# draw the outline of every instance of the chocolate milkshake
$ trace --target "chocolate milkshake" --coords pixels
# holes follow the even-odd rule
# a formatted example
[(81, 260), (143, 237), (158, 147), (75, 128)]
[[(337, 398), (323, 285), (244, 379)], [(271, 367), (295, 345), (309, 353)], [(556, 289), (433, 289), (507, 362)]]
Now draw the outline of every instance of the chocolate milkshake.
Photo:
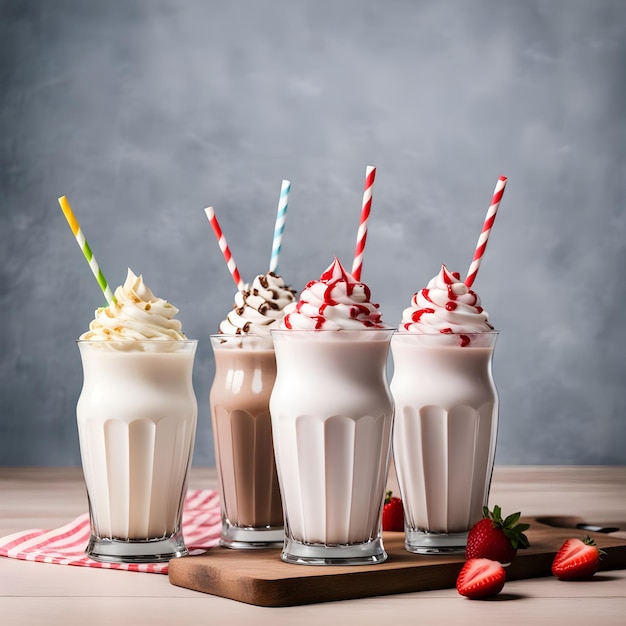
[(216, 371), (210, 394), (210, 401), (218, 480), (222, 505), (222, 528), (220, 544), (232, 548), (281, 547), (283, 542), (283, 515), (274, 457), (269, 402), (276, 375), (276, 363), (270, 329), (274, 323), (282, 318), (284, 306), (294, 300), (294, 293), (279, 276), (270, 273), (256, 277), (251, 286), (236, 294), (234, 308), (220, 325), (220, 333), (210, 337), (215, 359)]
[(276, 374), (276, 363), (273, 349), (264, 349), (254, 337), (227, 338), (223, 335), (213, 335), (211, 339), (216, 365), (216, 372), (210, 394), (213, 433), (221, 496), (227, 537), (222, 536), (222, 544), (251, 542), (249, 543), (282, 542), (283, 515), (273, 452), (269, 400)]

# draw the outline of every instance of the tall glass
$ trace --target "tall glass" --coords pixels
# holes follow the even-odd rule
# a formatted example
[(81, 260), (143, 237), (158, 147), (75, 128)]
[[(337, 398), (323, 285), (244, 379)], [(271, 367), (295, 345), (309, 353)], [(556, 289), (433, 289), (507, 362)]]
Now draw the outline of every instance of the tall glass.
[(192, 372), (197, 342), (190, 340), (154, 341), (78, 341), (85, 381), (77, 404), (77, 419), (82, 463), (89, 503), (91, 534), (86, 552), (91, 558), (101, 561), (135, 563), (164, 561), (187, 554), (182, 533), (182, 512), (197, 423), (197, 404), (192, 385)]
[(395, 405), (395, 419), (393, 437), (393, 455), (405, 513), (405, 546), (408, 551), (419, 553), (464, 551), (469, 530), (482, 516), (482, 507), (487, 504), (495, 455), (498, 414), (498, 396), (492, 374), (492, 357), (498, 333), (494, 331), (471, 334), (423, 334), (399, 332), (391, 340), (394, 368), (391, 389)]
[(247, 335), (230, 335), (218, 334), (210, 337), (215, 359), (215, 375), (210, 393), (210, 402), (219, 489), (221, 497), (222, 517), (221, 545), (234, 548), (282, 547), (284, 536), (282, 507), (274, 457), (269, 401), (276, 376), (276, 360), (271, 339)]
[(323, 565), (348, 565), (380, 563), (387, 558), (382, 541), (381, 514), (389, 462), (393, 405), (386, 378), (386, 363), (392, 330), (382, 329), (328, 331), (288, 330), (273, 331), (278, 372), (270, 403), (277, 468), (285, 512), (285, 541), (281, 558), (288, 563)]

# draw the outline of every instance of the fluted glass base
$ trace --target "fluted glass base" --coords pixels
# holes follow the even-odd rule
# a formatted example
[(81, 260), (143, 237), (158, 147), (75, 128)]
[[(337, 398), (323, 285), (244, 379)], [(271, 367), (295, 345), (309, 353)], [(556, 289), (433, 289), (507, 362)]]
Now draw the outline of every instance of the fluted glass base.
[(232, 525), (228, 520), (223, 520), (222, 525), (222, 529), (219, 542), (221, 546), (236, 549), (252, 549), (275, 548), (282, 548), (284, 543), (284, 527), (240, 527)]
[(187, 555), (188, 551), (183, 540), (182, 532), (180, 531), (169, 537), (149, 540), (129, 540), (105, 538), (101, 538), (91, 535), (86, 551), (88, 556), (97, 561), (113, 563), (150, 563), (167, 562), (173, 558)]
[(446, 554), (461, 553), (465, 551), (468, 533), (467, 532), (455, 533), (435, 533), (413, 530), (405, 528), (405, 547), (407, 551), (419, 554)]
[(387, 554), (384, 549), (380, 538), (364, 543), (348, 545), (303, 544), (287, 537), (281, 556), (282, 560), (288, 563), (308, 565), (365, 565), (383, 563), (387, 558)]

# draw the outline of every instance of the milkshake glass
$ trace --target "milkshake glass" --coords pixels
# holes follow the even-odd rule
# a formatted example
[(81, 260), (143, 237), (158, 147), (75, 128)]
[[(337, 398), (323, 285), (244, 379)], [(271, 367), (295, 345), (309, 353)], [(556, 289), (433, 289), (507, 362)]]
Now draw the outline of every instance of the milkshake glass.
[(218, 482), (221, 499), (222, 526), (220, 544), (232, 548), (249, 548), (282, 547), (284, 537), (282, 508), (273, 448), (269, 401), (276, 376), (276, 361), (271, 337), (217, 334), (210, 337), (215, 359), (215, 375), (210, 394), (210, 400)]
[(91, 534), (86, 553), (98, 561), (135, 563), (159, 562), (187, 554), (181, 527), (182, 512), (195, 436), (197, 416), (197, 404), (192, 385), (192, 372), (197, 341), (192, 340), (104, 341), (78, 340), (85, 381), (76, 408), (82, 462), (89, 503)]
[(285, 542), (281, 557), (288, 563), (322, 565), (349, 565), (381, 563), (387, 556), (382, 543), (381, 517), (390, 453), (393, 405), (386, 378), (386, 363), (392, 329), (363, 327), (355, 330), (272, 330), (277, 359), (277, 376), (270, 403), (275, 453), (285, 515)]
[(488, 331), (476, 333), (429, 333), (397, 332), (391, 340), (394, 369), (391, 387), (395, 405), (393, 440), (394, 461), (405, 513), (405, 546), (408, 551), (419, 553), (451, 552), (464, 550), (469, 529), (482, 518), (482, 507), (487, 504), (495, 454), (498, 413), (498, 396), (492, 376), (492, 357), (498, 332)]

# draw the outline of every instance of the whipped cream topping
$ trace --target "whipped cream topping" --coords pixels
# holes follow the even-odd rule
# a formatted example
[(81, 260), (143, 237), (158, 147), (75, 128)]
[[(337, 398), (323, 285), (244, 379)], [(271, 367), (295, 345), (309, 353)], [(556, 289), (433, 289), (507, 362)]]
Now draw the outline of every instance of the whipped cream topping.
[(277, 321), (282, 320), (284, 313), (284, 308), (295, 301), (295, 291), (285, 284), (283, 278), (270, 272), (264, 275), (258, 275), (253, 281), (251, 286), (246, 286), (245, 289), (236, 293), (234, 307), (219, 325), (219, 333), (233, 335), (255, 335), (270, 338), (270, 329)]
[[(404, 310), (399, 330), (424, 334), (431, 333), (454, 334), (465, 333), (469, 334), (493, 331), (494, 327), (488, 322), (488, 315), (481, 305), (479, 296), (462, 282), (458, 272), (451, 272), (442, 264), (441, 272), (429, 281), (428, 286), (414, 294), (411, 301), (411, 306)], [(461, 345), (468, 345), (471, 340), (461, 338)]]
[(101, 307), (96, 310), (94, 319), (89, 326), (89, 330), (80, 336), (80, 340), (103, 341), (183, 340), (187, 339), (182, 330), (181, 321), (174, 319), (179, 310), (164, 299), (156, 297), (144, 283), (141, 275), (137, 277), (129, 268), (124, 286), (118, 286), (114, 293), (117, 301), (106, 307)]
[(333, 263), (327, 268), (318, 281), (310, 281), (300, 295), (298, 302), (287, 306), (281, 326), (282, 328), (298, 330), (350, 330), (366, 328), (386, 328), (379, 310), (379, 305), (370, 301), (370, 289), (364, 284), (358, 281), (344, 269), (336, 257)]

